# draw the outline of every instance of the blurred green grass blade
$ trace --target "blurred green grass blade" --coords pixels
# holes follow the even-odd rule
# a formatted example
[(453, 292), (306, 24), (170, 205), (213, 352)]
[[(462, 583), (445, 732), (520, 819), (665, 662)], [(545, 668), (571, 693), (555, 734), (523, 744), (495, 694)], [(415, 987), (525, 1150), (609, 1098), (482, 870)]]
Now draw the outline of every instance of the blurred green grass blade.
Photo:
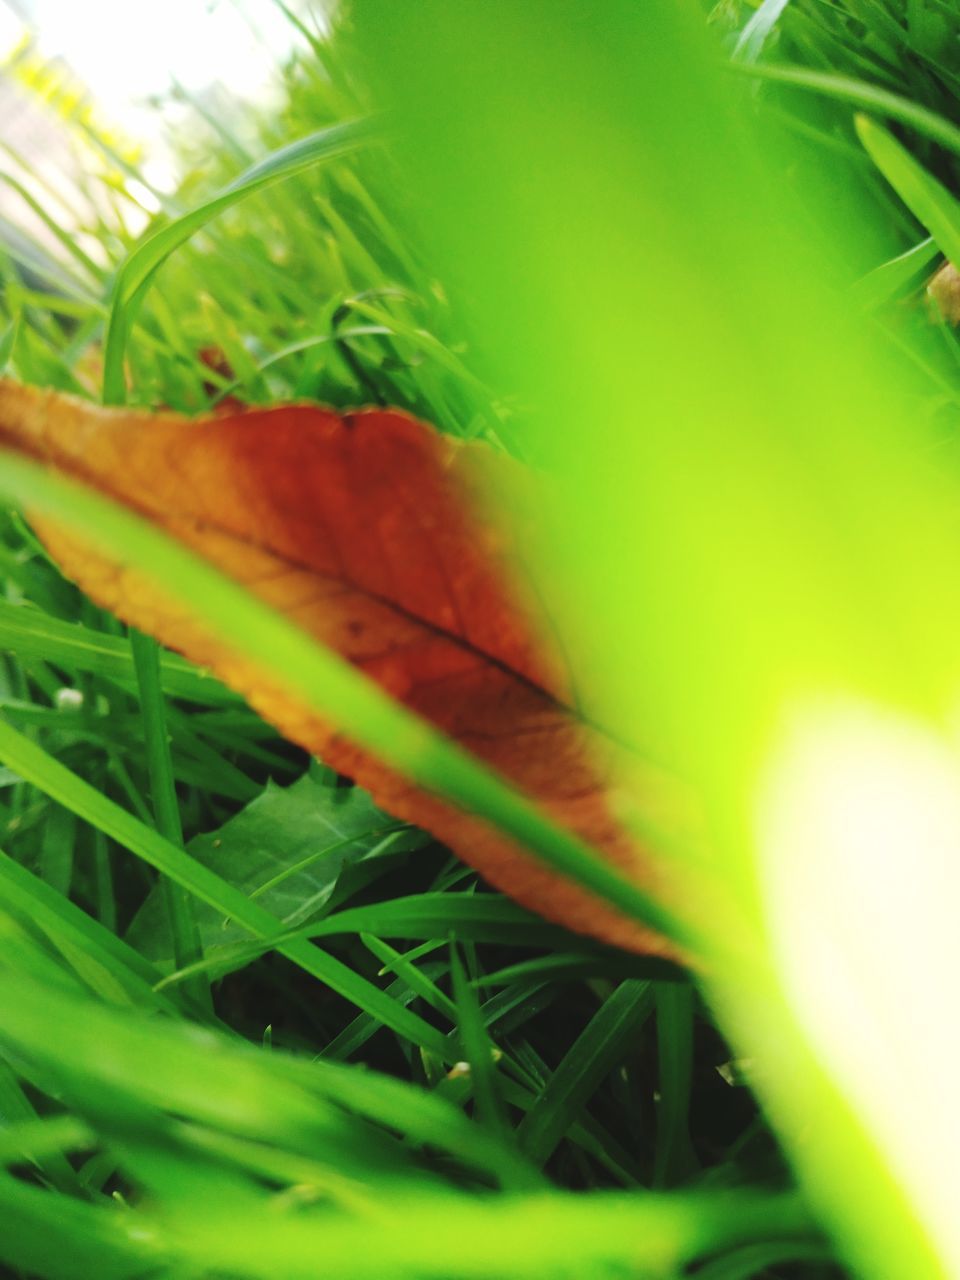
[[(323, 334), (291, 343), (265, 357), (256, 364), (256, 373), (261, 374), (293, 357), (354, 337), (363, 336), (389, 336), (392, 331), (381, 325), (364, 325), (342, 330), (335, 334)], [(236, 379), (223, 386), (213, 398), (212, 404), (218, 403), (244, 386), (243, 379)]]
[(62, 1083), (63, 1095), (102, 1125), (158, 1127), (165, 1112), (262, 1141), (277, 1142), (308, 1153), (329, 1141), (341, 1142), (349, 1135), (361, 1140), (364, 1130), (331, 1103), (309, 1095), (300, 1084), (273, 1070), (271, 1057), (241, 1042), (179, 1021), (145, 1016), (111, 1008), (92, 1000), (75, 1000), (15, 973), (8, 959), (3, 962), (5, 1002), (0, 1041)]
[(794, 1264), (809, 1264), (816, 1269), (809, 1272), (811, 1276), (830, 1275), (832, 1259), (831, 1251), (823, 1244), (811, 1241), (785, 1239), (768, 1243), (745, 1245), (705, 1264), (697, 1273), (697, 1280), (752, 1280), (770, 1273), (769, 1269)]
[(53, 939), (61, 937), (88, 956), (110, 980), (110, 989), (101, 989), (99, 994), (109, 999), (120, 986), (127, 999), (149, 1008), (164, 1008), (172, 1012), (177, 1005), (152, 989), (162, 976), (150, 963), (70, 901), (4, 853), (0, 852), (0, 886), (5, 904), (18, 910)]
[(20, 230), (0, 214), (0, 237), (2, 241), (2, 255), (11, 259), (48, 285), (53, 293), (62, 295), (96, 309), (100, 304), (100, 300), (87, 284), (78, 278), (60, 261), (37, 244), (27, 239)]
[(960, 155), (960, 130), (944, 117), (906, 97), (873, 84), (837, 74), (796, 66), (731, 62), (726, 65), (729, 70), (810, 91), (905, 125), (956, 155)]
[[(200, 1032), (181, 1022), (142, 1018), (85, 1000), (76, 1003), (10, 973), (10, 1015), (0, 1026), (0, 1043), (6, 1038), (27, 1058), (55, 1068), (69, 1049), (61, 1077), (67, 1094), (91, 1100), (98, 1122), (110, 1122), (110, 1089), (117, 1091), (118, 1123), (159, 1125), (167, 1112), (233, 1134), (279, 1146), (339, 1165), (349, 1177), (358, 1177), (368, 1160), (367, 1173), (378, 1174), (384, 1154), (389, 1159), (394, 1144), (381, 1141), (381, 1129), (395, 1131), (411, 1143), (434, 1146), (509, 1183), (536, 1184), (537, 1176), (510, 1148), (502, 1146), (449, 1102), (414, 1085), (381, 1074), (293, 1056), (280, 1051), (266, 1052), (213, 1032)], [(104, 1043), (112, 1046), (109, 1055), (101, 1052)]]
[(648, 981), (630, 979), (621, 983), (596, 1012), (551, 1076), (545, 1088), (518, 1128), (518, 1140), (523, 1151), (535, 1164), (541, 1165), (547, 1161), (567, 1130), (608, 1073), (622, 1057), (625, 1042), (634, 1035), (653, 1011), (653, 988)]
[(453, 1275), (471, 1280), (497, 1275), (505, 1280), (535, 1280), (548, 1272), (612, 1280), (628, 1267), (666, 1276), (716, 1242), (733, 1244), (752, 1231), (761, 1236), (802, 1232), (807, 1224), (796, 1202), (785, 1196), (753, 1196), (744, 1192), (670, 1199), (614, 1193), (573, 1196), (560, 1193), (512, 1196), (498, 1203), (456, 1192), (386, 1196), (377, 1214), (320, 1211), (283, 1214), (266, 1196), (236, 1198), (224, 1177), (212, 1184), (224, 1188), (221, 1197), (192, 1195), (168, 1201), (160, 1214), (144, 1209), (103, 1209), (68, 1200), (55, 1223), (45, 1224), (50, 1211), (45, 1192), (4, 1177), (0, 1181), (0, 1257), (49, 1280), (74, 1280), (80, 1275), (116, 1280), (134, 1275), (223, 1273), (248, 1278), (304, 1280), (317, 1274), (317, 1258), (322, 1259), (324, 1273), (346, 1280), (370, 1280), (377, 1276), (443, 1280)]
[(348, 1067), (323, 1057), (309, 1064), (284, 1056), (281, 1066), (306, 1087), (372, 1122), (403, 1134), (407, 1140), (446, 1151), (468, 1164), (493, 1174), (506, 1185), (518, 1186), (546, 1185), (536, 1168), (519, 1155), (512, 1143), (503, 1144), (497, 1136), (470, 1119), (456, 1106), (441, 1096), (384, 1074)]
[[(174, 1132), (178, 1147), (186, 1148), (187, 1160), (192, 1156), (207, 1160), (213, 1159), (231, 1172), (251, 1173), (283, 1188), (280, 1194), (290, 1194), (295, 1186), (309, 1187), (311, 1195), (325, 1197), (332, 1208), (367, 1211), (375, 1204), (379, 1189), (369, 1189), (333, 1166), (330, 1162), (207, 1128), (194, 1124), (178, 1124)], [(214, 1187), (208, 1184), (197, 1189), (207, 1194), (214, 1193)]]
[[(796, 715), (846, 697), (945, 721), (957, 695), (956, 479), (936, 470), (926, 448), (934, 432), (903, 409), (908, 393), (858, 315), (841, 303), (804, 207), (781, 177), (799, 160), (795, 147), (751, 118), (741, 86), (719, 72), (695, 4), (643, 5), (617, 0), (591, 8), (578, 0), (455, 6), (421, 0), (417, 29), (376, 0), (355, 0), (353, 20), (383, 103), (394, 111), (397, 147), (438, 272), (468, 311), (498, 383), (528, 398), (531, 443), (559, 473), (564, 515), (552, 525), (540, 569), (564, 581), (605, 722), (647, 731), (703, 795), (725, 883), (743, 910), (742, 927), (723, 909), (715, 932), (758, 949), (743, 968), (731, 954), (705, 966), (713, 1008), (745, 1056), (761, 1044), (776, 1064), (757, 1084), (848, 1263), (866, 1274), (909, 1280), (920, 1270), (939, 1275), (957, 1248), (956, 1222), (946, 1203), (926, 1194), (938, 1171), (895, 1108), (913, 1073), (880, 1102), (878, 1065), (848, 1018), (825, 1024), (828, 960), (864, 944), (872, 960), (851, 964), (850, 984), (864, 983), (863, 1016), (875, 962), (909, 968), (923, 936), (907, 942), (897, 894), (858, 936), (837, 927), (831, 884), (848, 864), (817, 864), (825, 886), (818, 900), (809, 862), (771, 845), (758, 813), (768, 768)], [(935, 113), (846, 77), (805, 76), (792, 70), (769, 78), (857, 102), (958, 150), (959, 130)], [(955, 1168), (956, 1152), (937, 1136), (934, 1108), (915, 1112), (945, 1168)], [(806, 911), (777, 879), (792, 873), (811, 888)], [(901, 861), (891, 857), (887, 872), (917, 867), (907, 838)], [(834, 221), (834, 255), (854, 247)], [(816, 1142), (807, 1133), (810, 1114), (822, 1117)], [(936, 1202), (937, 1227), (919, 1215)], [(943, 1085), (941, 1106), (953, 1109), (955, 1096)]]
[(9, 366), (15, 347), (19, 329), (21, 312), (18, 310), (0, 336), (0, 374), (4, 373)]
[(857, 305), (866, 311), (875, 310), (903, 293), (915, 280), (918, 274), (930, 265), (939, 254), (938, 246), (933, 237), (928, 237), (902, 254), (882, 264), (854, 283), (850, 290), (851, 297)]
[[(83, 953), (79, 952), (79, 964), (65, 963), (62, 948), (69, 950), (70, 944), (64, 941), (60, 947), (19, 917), (17, 913), (4, 907), (0, 900), (0, 936), (8, 953), (16, 957), (19, 971), (37, 981), (41, 981), (54, 990), (68, 993), (74, 998), (80, 998), (88, 992), (89, 988), (80, 975), (83, 965)], [(122, 999), (122, 991), (115, 987), (110, 994), (113, 999)]]
[(144, 1235), (135, 1219), (118, 1207), (101, 1208), (70, 1197), (49, 1193), (7, 1174), (0, 1174), (0, 1258), (12, 1269), (48, 1280), (77, 1280), (78, 1276), (96, 1277), (100, 1280), (130, 1280), (131, 1275), (150, 1272), (166, 1261), (152, 1234)]
[(35, 1165), (42, 1175), (59, 1191), (71, 1194), (82, 1193), (82, 1188), (76, 1172), (62, 1151), (24, 1152), (15, 1134), (41, 1122), (33, 1104), (27, 1096), (10, 1065), (0, 1055), (0, 1151), (0, 1164), (19, 1164), (24, 1157)]
[(241, 1216), (209, 1205), (185, 1206), (179, 1224), (190, 1258), (228, 1273), (274, 1280), (278, 1276), (307, 1280), (316, 1274), (316, 1259), (322, 1256), (325, 1272), (342, 1280), (371, 1280), (383, 1276), (406, 1280), (541, 1280), (545, 1275), (588, 1277), (592, 1280), (621, 1280), (625, 1274), (673, 1277), (703, 1252), (737, 1242), (750, 1235), (792, 1234), (804, 1231), (804, 1214), (790, 1197), (733, 1192), (670, 1197), (612, 1192), (580, 1195), (541, 1193), (492, 1198), (450, 1194), (387, 1196), (375, 1218), (364, 1215), (283, 1216), (259, 1206)]
[[(275, 939), (282, 931), (281, 922), (211, 871), (125, 811), (0, 719), (0, 757), (22, 776), (196, 896), (262, 938)], [(444, 1037), (418, 1016), (396, 1004), (373, 985), (301, 937), (276, 943), (276, 949), (298, 966), (405, 1037), (443, 1054), (446, 1043)]]
[(755, 62), (761, 55), (768, 40), (775, 30), (780, 19), (790, 0), (762, 0), (744, 27), (734, 49), (734, 57), (748, 63)]
[[(0, 1165), (9, 1166), (19, 1164), (25, 1159), (36, 1166), (63, 1157), (65, 1152), (82, 1150), (96, 1144), (92, 1132), (84, 1123), (69, 1115), (55, 1115), (50, 1117), (26, 1119), (16, 1124), (0, 1127)], [(75, 1192), (82, 1190), (73, 1169), (67, 1163), (66, 1168), (72, 1176), (71, 1190)]]
[[(74, 850), (76, 838), (76, 819), (66, 810), (58, 808), (50, 816), (43, 831), (39, 853), (38, 868), (40, 877), (65, 897), (69, 895), (74, 873)], [(9, 707), (4, 707), (5, 711), (9, 712)]]
[(116, 276), (104, 348), (103, 396), (106, 403), (122, 403), (125, 398), (124, 362), (128, 337), (140, 306), (155, 274), (170, 255), (206, 224), (242, 199), (275, 183), (303, 172), (318, 163), (346, 155), (371, 141), (377, 134), (377, 125), (367, 119), (336, 124), (280, 149), (248, 169), (220, 193), (145, 239), (126, 259)]
[(866, 116), (858, 115), (855, 120), (858, 136), (876, 166), (918, 220), (928, 231), (944, 255), (953, 263), (960, 263), (960, 203), (945, 186), (925, 170), (890, 132)]
[(77, 242), (76, 237), (68, 233), (60, 223), (48, 213), (44, 206), (31, 195), (22, 184), (8, 174), (0, 173), (0, 179), (20, 197), (49, 233), (94, 281), (98, 282), (103, 278), (104, 272), (89, 256)]

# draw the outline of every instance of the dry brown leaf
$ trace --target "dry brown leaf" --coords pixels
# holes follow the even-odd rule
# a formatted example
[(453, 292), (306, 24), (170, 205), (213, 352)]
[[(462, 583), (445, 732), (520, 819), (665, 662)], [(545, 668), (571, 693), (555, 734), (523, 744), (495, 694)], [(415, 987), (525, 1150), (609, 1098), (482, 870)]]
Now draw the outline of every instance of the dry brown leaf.
[[(633, 879), (664, 893), (650, 859), (612, 814), (611, 788), (637, 778), (638, 762), (577, 714), (562, 647), (508, 528), (483, 513), (482, 494), (515, 491), (520, 467), (484, 445), (457, 443), (404, 413), (374, 408), (343, 415), (308, 405), (222, 413), (204, 418), (100, 408), (67, 396), (0, 380), (0, 445), (34, 457), (145, 516), (354, 664), (399, 700), (489, 764)], [(633, 950), (669, 954), (668, 944), (543, 866), (491, 826), (414, 787), (347, 740), (286, 692), (279, 675), (254, 666), (137, 573), (106, 560), (70, 532), (44, 519), (33, 519), (38, 531), (63, 568), (95, 601), (221, 676), (283, 733), (365, 787), (385, 810), (430, 830), (501, 890), (550, 919)]]

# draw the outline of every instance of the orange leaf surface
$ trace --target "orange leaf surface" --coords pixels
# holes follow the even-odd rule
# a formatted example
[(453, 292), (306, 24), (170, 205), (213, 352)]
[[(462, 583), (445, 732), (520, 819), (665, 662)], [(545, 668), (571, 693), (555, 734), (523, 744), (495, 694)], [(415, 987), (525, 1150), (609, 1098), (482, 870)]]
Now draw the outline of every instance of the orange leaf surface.
[[(638, 762), (578, 714), (561, 646), (507, 522), (493, 522), (483, 502), (484, 494), (514, 491), (527, 480), (520, 465), (481, 444), (455, 442), (400, 411), (373, 409), (342, 415), (309, 405), (222, 412), (195, 420), (173, 414), (100, 408), (70, 397), (0, 380), (0, 446), (32, 456), (143, 515), (347, 659), (399, 700), (505, 776), (556, 820), (586, 840), (622, 871), (660, 892), (651, 860), (613, 815), (611, 789), (637, 777)], [(285, 690), (281, 675), (255, 666), (137, 572), (111, 562), (63, 527), (35, 517), (34, 526), (63, 568), (97, 603), (220, 675), (283, 733), (368, 789), (381, 807), (434, 833), (496, 886), (550, 919), (633, 950), (668, 954), (667, 943), (545, 867), (486, 822), (416, 788), (350, 742)]]

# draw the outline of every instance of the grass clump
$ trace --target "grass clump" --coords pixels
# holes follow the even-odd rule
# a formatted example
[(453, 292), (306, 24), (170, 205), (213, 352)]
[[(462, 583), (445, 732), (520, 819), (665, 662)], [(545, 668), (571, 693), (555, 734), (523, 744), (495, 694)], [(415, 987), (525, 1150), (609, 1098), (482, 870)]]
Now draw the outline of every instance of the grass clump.
[[(13, 1276), (431, 1276), (822, 1278), (841, 1274), (749, 1089), (752, 1063), (733, 1059), (689, 977), (678, 969), (596, 946), (542, 921), (491, 891), (426, 835), (378, 811), (368, 796), (288, 744), (213, 677), (125, 632), (63, 579), (19, 514), (7, 511), (0, 524), (0, 958), (0, 1257)], [(450, 432), (521, 452), (522, 408), (488, 387), (444, 292), (409, 239), (402, 184), (341, 48), (350, 32), (307, 37), (282, 72), (282, 109), (246, 118), (241, 138), (224, 121), (198, 122), (183, 184), (136, 242), (124, 191), (84, 228), (84, 250), (0, 255), (0, 367), (27, 381), (119, 401), (199, 412), (231, 396), (253, 404), (307, 398), (338, 405), (398, 404)], [(937, 202), (942, 221), (931, 226), (930, 199), (954, 178), (953, 153), (921, 130), (904, 126), (908, 157), (882, 141), (862, 151), (849, 107), (811, 72), (856, 80), (866, 110), (877, 87), (952, 122), (957, 117), (952, 29), (945, 19), (918, 27), (888, 4), (800, 4), (723, 9), (733, 59), (751, 67), (761, 103), (807, 136), (811, 169), (842, 153), (848, 190), (891, 211), (885, 231), (845, 280), (914, 371), (917, 400), (932, 414), (956, 405), (955, 339), (902, 304), (960, 222), (952, 203)], [(801, 69), (788, 87), (773, 74), (786, 63)]]

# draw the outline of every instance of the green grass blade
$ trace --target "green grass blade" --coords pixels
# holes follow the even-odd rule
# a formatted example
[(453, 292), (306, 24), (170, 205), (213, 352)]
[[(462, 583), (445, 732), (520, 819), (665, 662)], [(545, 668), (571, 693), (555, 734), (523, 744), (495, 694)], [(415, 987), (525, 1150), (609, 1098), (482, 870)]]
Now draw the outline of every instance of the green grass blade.
[(488, 1034), (474, 990), (467, 979), (456, 944), (451, 944), (451, 971), (453, 994), (457, 1007), (460, 1038), (466, 1060), (469, 1065), (478, 1121), (501, 1140), (506, 1141), (509, 1132), (503, 1100), (498, 1083), (494, 1043)]
[(864, 147), (879, 170), (918, 220), (930, 233), (944, 255), (953, 263), (960, 263), (960, 202), (935, 178), (925, 170), (890, 132), (867, 117), (859, 114), (855, 122), (858, 135)]
[(449, 1152), (469, 1164), (492, 1173), (506, 1185), (519, 1186), (546, 1185), (534, 1166), (519, 1155), (512, 1143), (504, 1144), (495, 1135), (472, 1120), (444, 1097), (376, 1072), (362, 1071), (324, 1058), (308, 1064), (285, 1056), (281, 1061), (282, 1069), (310, 1090), (368, 1120), (403, 1134), (407, 1140)]
[(35, 199), (21, 183), (8, 174), (0, 173), (0, 180), (10, 187), (19, 196), (46, 228), (49, 233), (95, 282), (103, 277), (103, 269), (97, 265), (56, 219), (50, 216), (42, 204)]
[(413, 992), (454, 1024), (458, 1022), (457, 1006), (416, 964), (385, 942), (369, 934), (361, 933), (360, 938), (364, 945), (374, 954), (384, 967), (380, 972), (382, 977), (386, 972), (393, 972)]
[(732, 62), (726, 65), (729, 70), (810, 91), (908, 126), (956, 155), (960, 155), (960, 130), (942, 116), (902, 95), (850, 77), (794, 66)]
[[(135, 675), (130, 647), (127, 640), (55, 618), (39, 610), (0, 599), (0, 650), (13, 653), (24, 659), (42, 658), (52, 664), (120, 681), (131, 688), (135, 687)], [(213, 707), (238, 704), (241, 700), (216, 678), (175, 655), (163, 653), (160, 658), (160, 674), (162, 689), (171, 696)]]
[(808, 1274), (817, 1275), (820, 1267), (825, 1269), (824, 1274), (829, 1274), (830, 1252), (824, 1245), (812, 1241), (794, 1240), (784, 1240), (767, 1243), (746, 1245), (708, 1263), (697, 1272), (697, 1280), (754, 1280), (758, 1277), (771, 1274), (769, 1268), (801, 1263), (812, 1264), (819, 1269)]
[(755, 62), (761, 55), (765, 45), (775, 28), (790, 0), (763, 0), (745, 26), (734, 49), (734, 57), (749, 63)]
[(19, 309), (14, 315), (9, 324), (0, 336), (0, 375), (5, 372), (9, 364), (15, 348), (20, 322), (21, 313)]
[[(154, 818), (157, 829), (172, 844), (183, 847), (183, 836), (160, 678), (158, 646), (152, 638), (134, 630), (130, 639), (140, 698)], [(190, 965), (202, 959), (202, 949), (190, 894), (164, 876), (162, 883), (174, 959), (178, 968)], [(212, 1009), (209, 986), (200, 973), (188, 980), (187, 990), (199, 1004)]]
[(354, 1126), (335, 1104), (309, 1094), (298, 1081), (274, 1070), (272, 1057), (240, 1041), (172, 1019), (152, 1017), (110, 1007), (90, 999), (76, 999), (20, 975), (3, 962), (5, 1000), (0, 1039), (16, 1056), (50, 1074), (65, 1098), (97, 1125), (156, 1127), (168, 1113), (260, 1141), (275, 1142), (309, 1154), (331, 1139), (341, 1141), (348, 1134), (361, 1139), (364, 1127)]
[(619, 1059), (625, 1039), (633, 1035), (651, 1013), (653, 1006), (653, 989), (648, 981), (628, 980), (623, 982), (603, 1004), (574, 1043), (549, 1080), (545, 1089), (519, 1126), (518, 1137), (522, 1150), (539, 1166), (547, 1160), (572, 1122), (605, 1076)]
[[(533, 1170), (445, 1099), (382, 1074), (322, 1061), (311, 1061), (278, 1051), (268, 1053), (212, 1032), (202, 1033), (171, 1020), (143, 1019), (87, 1001), (72, 1009), (67, 998), (10, 975), (10, 1015), (0, 1026), (0, 1040), (6, 1037), (23, 1055), (54, 1065), (65, 1047), (69, 1052), (64, 1080), (109, 1085), (128, 1095), (135, 1123), (156, 1123), (157, 1111), (173, 1114), (241, 1136), (324, 1158), (329, 1142), (340, 1165), (361, 1173), (365, 1139), (374, 1132), (371, 1126), (392, 1130), (411, 1143), (431, 1146), (458, 1156), (462, 1162), (514, 1184), (523, 1179), (528, 1187), (540, 1181)], [(357, 1150), (335, 1150), (351, 1137)], [(101, 1045), (110, 1044), (112, 1053), (103, 1055)]]
[(148, 1273), (164, 1262), (163, 1254), (151, 1237), (142, 1235), (135, 1220), (117, 1207), (103, 1208), (61, 1195), (56, 1197), (9, 1175), (0, 1174), (0, 1259), (17, 1271), (50, 1280), (75, 1280), (79, 1276), (96, 1276), (100, 1280), (127, 1280), (131, 1275)]
[(295, 939), (318, 939), (353, 933), (428, 942), (452, 933), (461, 940), (515, 946), (519, 937), (526, 946), (562, 946), (569, 943), (569, 934), (505, 898), (468, 894), (436, 893), (394, 898), (377, 904), (343, 910), (294, 930), (286, 930), (258, 944), (241, 944), (219, 948), (198, 965), (170, 974), (163, 985), (181, 981), (198, 971), (226, 971), (240, 961), (246, 962), (263, 952), (264, 944), (272, 946)]
[(689, 1117), (693, 1064), (694, 990), (686, 983), (658, 984), (655, 989), (660, 1096), (657, 1117), (657, 1142), (653, 1185), (660, 1187), (676, 1185), (688, 1177), (697, 1166), (689, 1134)]
[(216, 1213), (210, 1204), (191, 1214), (186, 1223), (192, 1259), (231, 1274), (275, 1280), (278, 1275), (305, 1280), (316, 1275), (316, 1258), (322, 1258), (324, 1273), (342, 1280), (368, 1280), (385, 1275), (394, 1280), (539, 1280), (545, 1277), (588, 1277), (592, 1280), (623, 1280), (624, 1276), (674, 1277), (707, 1248), (740, 1242), (746, 1233), (790, 1235), (804, 1230), (805, 1219), (796, 1202), (785, 1196), (728, 1192), (711, 1196), (662, 1197), (625, 1193), (511, 1195), (495, 1198), (447, 1194), (386, 1196), (376, 1215), (282, 1216), (265, 1206), (242, 1220), (236, 1213)]
[(381, 936), (427, 941), (453, 933), (461, 940), (516, 945), (519, 937), (532, 946), (547, 946), (569, 940), (569, 934), (509, 900), (498, 896), (468, 894), (429, 893), (396, 898), (370, 906), (347, 909), (305, 928), (304, 935), (314, 937), (331, 936), (341, 932), (366, 932)]
[(321, 162), (347, 155), (376, 137), (376, 126), (366, 119), (336, 124), (280, 149), (249, 169), (217, 195), (147, 238), (128, 257), (118, 272), (115, 282), (104, 348), (104, 399), (106, 403), (122, 403), (125, 398), (124, 361), (127, 341), (139, 308), (156, 273), (167, 258), (193, 235), (221, 213), (246, 197), (275, 183), (299, 174)]
[[(281, 922), (155, 831), (133, 817), (0, 719), (0, 758), (23, 777), (190, 892), (250, 930), (254, 936), (271, 939), (282, 932)], [(405, 1037), (440, 1054), (445, 1055), (447, 1040), (424, 1020), (390, 1000), (382, 991), (306, 940), (299, 938), (278, 943), (276, 949), (292, 962)]]
[(0, 897), (6, 905), (21, 913), (52, 939), (62, 938), (83, 953), (110, 978), (109, 988), (101, 986), (98, 992), (103, 998), (112, 998), (119, 986), (126, 999), (148, 1008), (163, 1008), (172, 1013), (176, 1004), (152, 989), (162, 976), (150, 963), (78, 907), (4, 853), (0, 852)]
[(898, 296), (914, 282), (919, 273), (925, 270), (937, 258), (939, 251), (938, 246), (933, 237), (928, 237), (910, 249), (876, 268), (854, 283), (850, 292), (857, 305), (866, 311), (875, 310)]
[(9, 1064), (0, 1056), (0, 1164), (20, 1164), (24, 1158), (35, 1165), (54, 1187), (63, 1192), (77, 1193), (81, 1189), (77, 1174), (61, 1151), (25, 1152), (16, 1135), (39, 1123), (36, 1111)]

